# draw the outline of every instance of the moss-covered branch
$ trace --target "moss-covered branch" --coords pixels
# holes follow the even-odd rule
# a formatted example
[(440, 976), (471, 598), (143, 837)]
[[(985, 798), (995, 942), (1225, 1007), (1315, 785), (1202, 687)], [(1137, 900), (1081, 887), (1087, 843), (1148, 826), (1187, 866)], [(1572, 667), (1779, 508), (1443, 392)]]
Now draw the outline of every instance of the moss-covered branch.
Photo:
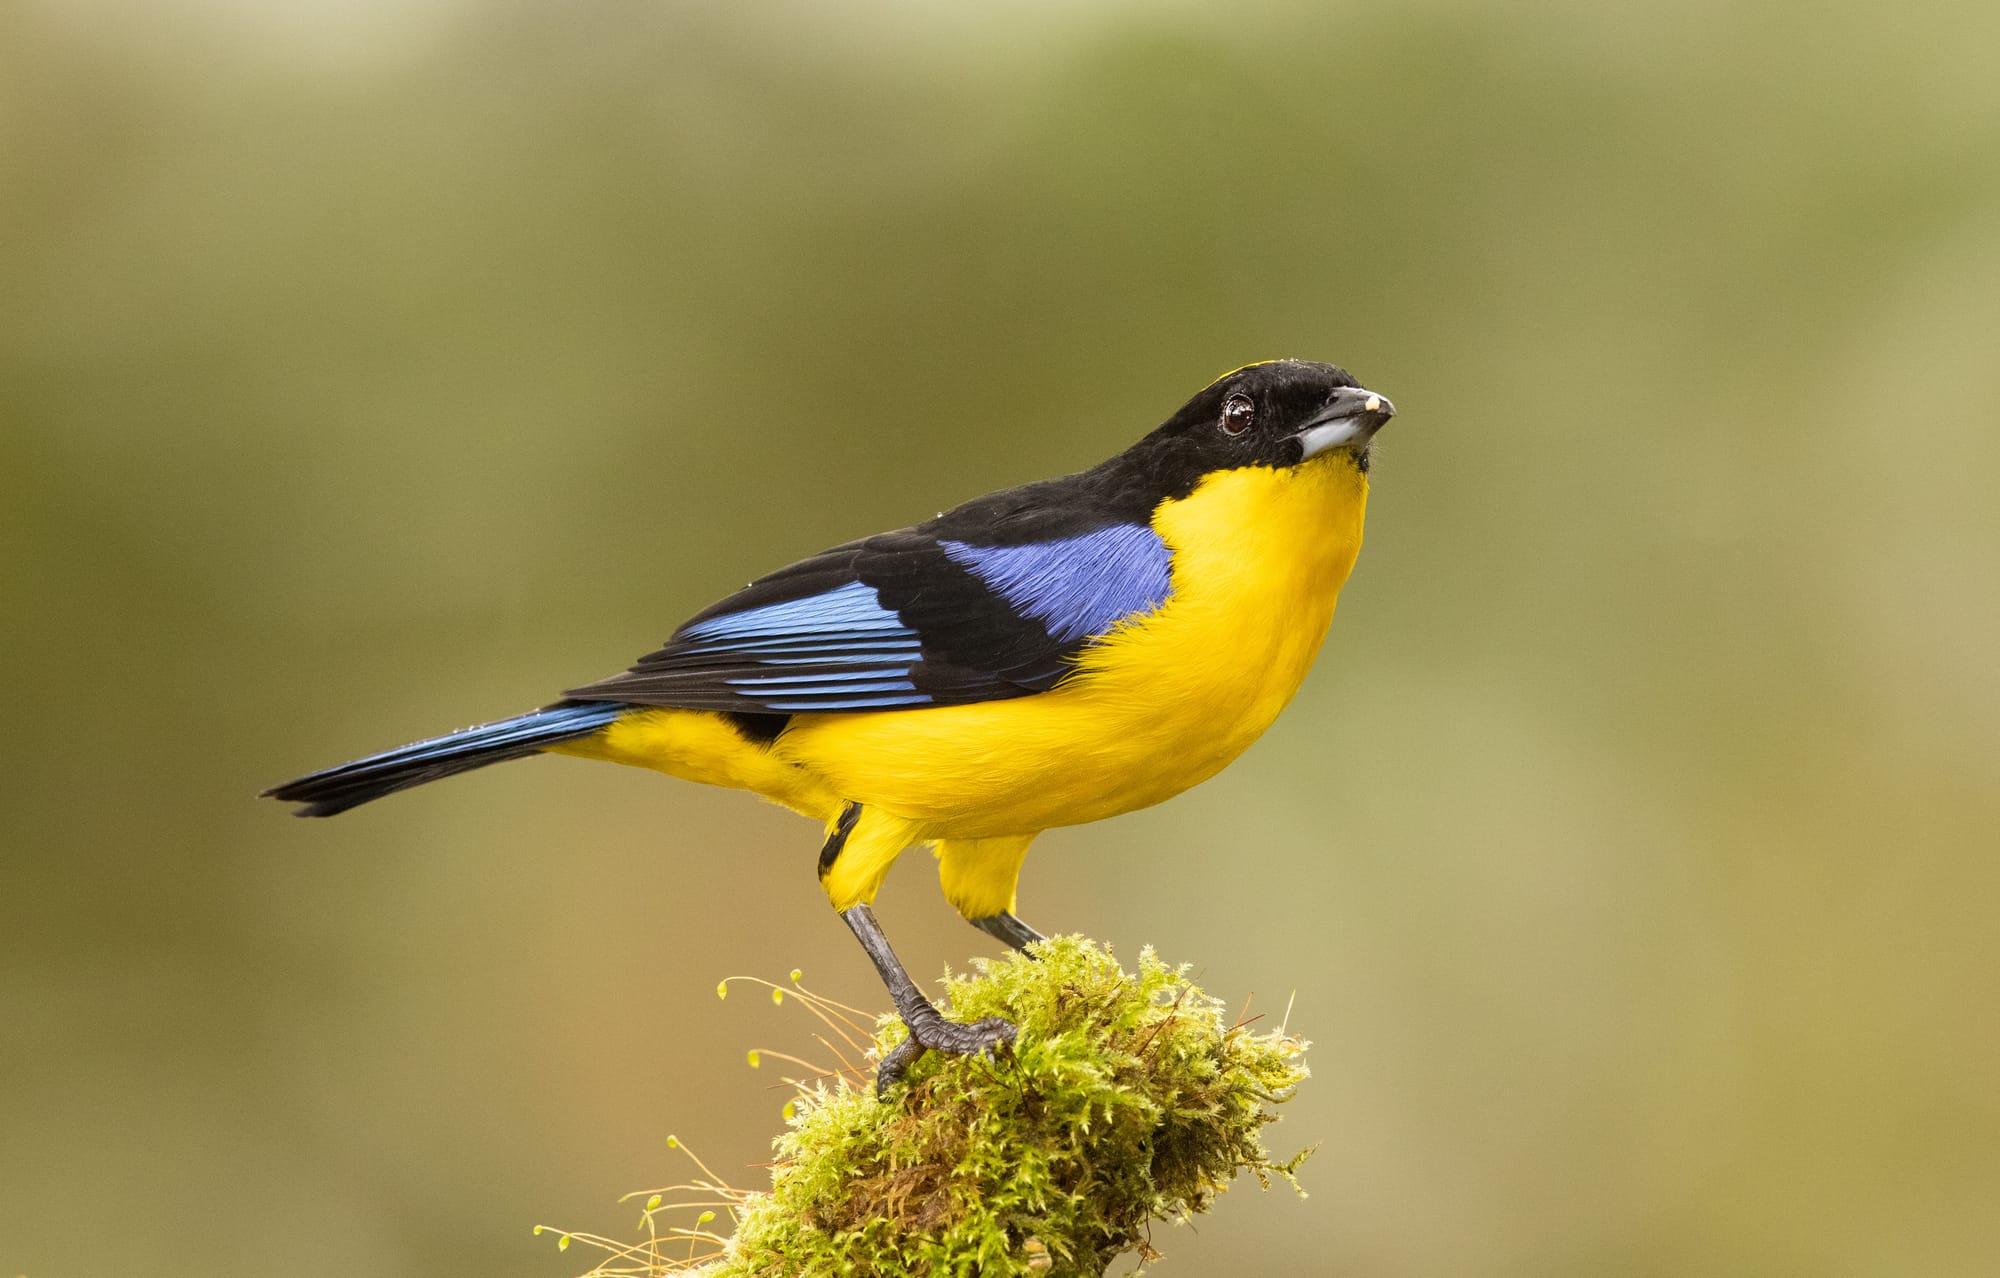
[[(1037, 956), (978, 963), (974, 974), (945, 982), (954, 1016), (1004, 1016), (1021, 1027), (1015, 1049), (992, 1061), (927, 1055), (886, 1101), (845, 1076), (802, 1084), (767, 1193), (739, 1194), (706, 1180), (697, 1187), (726, 1194), (735, 1232), (698, 1264), (664, 1260), (673, 1249), (653, 1228), (653, 1214), (674, 1205), (648, 1200), (648, 1241), (616, 1247), (600, 1274), (695, 1272), (719, 1278), (788, 1275), (1100, 1275), (1117, 1256), (1132, 1249), (1151, 1259), (1150, 1226), (1205, 1211), (1234, 1178), (1247, 1171), (1267, 1186), (1274, 1174), (1288, 1179), (1304, 1154), (1276, 1163), (1265, 1151), (1260, 1131), (1305, 1076), (1302, 1042), (1281, 1030), (1253, 1033), (1148, 950), (1127, 973), (1102, 949), (1074, 936), (1037, 945)], [(872, 1049), (879, 1054), (903, 1039), (903, 1026), (891, 1016), (878, 1024)]]

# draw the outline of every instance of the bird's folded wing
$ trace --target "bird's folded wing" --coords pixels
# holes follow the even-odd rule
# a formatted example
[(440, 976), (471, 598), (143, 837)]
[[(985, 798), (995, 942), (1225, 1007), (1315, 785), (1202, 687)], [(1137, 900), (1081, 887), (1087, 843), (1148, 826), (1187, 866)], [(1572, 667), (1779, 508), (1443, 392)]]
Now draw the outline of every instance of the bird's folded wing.
[(959, 704), (1016, 697), (1050, 689), (1070, 672), (1073, 656), (1122, 622), (1160, 606), (1171, 591), (1169, 551), (1149, 526), (1111, 522), (1044, 540), (1024, 540), (1024, 528), (998, 536), (958, 535), (942, 522), (847, 544), (782, 569), (694, 617), (659, 649), (622, 674), (568, 692), (569, 698), (753, 713), (865, 711)]

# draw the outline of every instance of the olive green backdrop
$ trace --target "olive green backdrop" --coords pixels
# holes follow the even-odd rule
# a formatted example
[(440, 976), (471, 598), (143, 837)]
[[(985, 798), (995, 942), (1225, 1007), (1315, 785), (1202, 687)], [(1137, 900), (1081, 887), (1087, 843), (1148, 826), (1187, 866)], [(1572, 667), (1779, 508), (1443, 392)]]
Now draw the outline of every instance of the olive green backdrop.
[[(1195, 1230), (1161, 1230), (1162, 1275), (1886, 1275), (1974, 1273), (2000, 1255), (2000, 661), (2000, 10), (1991, 5), (1189, 5), (41, 2), (0, 14), (0, 1274), (571, 1275), (587, 1264), (528, 1227), (629, 1228), (616, 1194), (682, 1177), (673, 1131), (739, 1184), (758, 1184), (783, 1095), (745, 1048), (812, 1048), (797, 1012), (712, 993), (721, 975), (787, 972), (872, 1008), (880, 991), (814, 885), (815, 830), (745, 797), (561, 759), (513, 765), (312, 824), (252, 795), (302, 770), (532, 705), (644, 652), (690, 611), (786, 559), (1116, 452), (1218, 372), (1273, 355), (1335, 359), (1402, 408), (1379, 448), (1368, 545), (1314, 675), (1285, 718), (1229, 773), (1164, 808), (1044, 838), (1026, 869), (1027, 917), (1177, 960), (1314, 1037), (1315, 1078), (1273, 1135), (1286, 1149), (1318, 1141), (1306, 1199), (1241, 1191)], [(906, 858), (881, 913), (920, 974), (997, 949), (949, 913), (925, 857)]]

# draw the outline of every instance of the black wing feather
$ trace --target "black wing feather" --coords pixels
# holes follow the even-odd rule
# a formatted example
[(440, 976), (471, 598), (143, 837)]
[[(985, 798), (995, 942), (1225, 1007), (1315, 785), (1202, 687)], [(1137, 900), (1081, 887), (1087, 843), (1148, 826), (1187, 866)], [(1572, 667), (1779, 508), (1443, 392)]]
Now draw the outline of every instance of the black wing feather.
[(698, 614), (625, 673), (569, 691), (572, 698), (755, 714), (891, 709), (972, 703), (1030, 695), (1053, 687), (1071, 670), (1074, 656), (1120, 618), (1164, 601), (1169, 555), (1149, 528), (1091, 498), (1088, 473), (986, 496), (920, 526), (847, 543), (778, 570)]

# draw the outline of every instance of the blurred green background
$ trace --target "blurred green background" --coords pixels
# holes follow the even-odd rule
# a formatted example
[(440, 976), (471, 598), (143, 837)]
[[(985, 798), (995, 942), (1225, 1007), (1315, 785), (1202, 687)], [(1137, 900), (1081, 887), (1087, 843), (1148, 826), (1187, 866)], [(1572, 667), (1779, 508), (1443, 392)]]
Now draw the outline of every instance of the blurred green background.
[[(740, 1185), (759, 1184), (783, 1096), (745, 1047), (811, 1048), (797, 1011), (713, 994), (719, 976), (803, 969), (822, 991), (880, 1007), (879, 987), (814, 886), (815, 829), (746, 797), (561, 759), (509, 766), (314, 824), (253, 794), (309, 768), (534, 704), (622, 666), (699, 606), (784, 560), (1118, 451), (1221, 370), (1281, 354), (1341, 361), (1403, 410), (1379, 448), (1369, 543), (1313, 678), (1279, 725), (1230, 772), (1167, 807), (1042, 839), (1024, 880), (1029, 919), (1193, 963), (1214, 992), (1279, 1013), (1315, 1040), (1315, 1078), (1273, 1135), (1284, 1149), (1319, 1141), (1307, 1199), (1241, 1192), (1195, 1230), (1162, 1230), (1163, 1274), (1892, 1275), (1990, 1272), (2000, 1251), (2000, 479), (2000, 7), (1961, 5), (923, 5), (28, 0), (0, 8), (0, 680), (0, 1274), (571, 1275), (586, 1264), (528, 1226), (629, 1229), (616, 1194), (682, 1178), (673, 1131)], [(881, 912), (919, 974), (998, 948), (955, 920), (917, 855), (889, 883)]]

